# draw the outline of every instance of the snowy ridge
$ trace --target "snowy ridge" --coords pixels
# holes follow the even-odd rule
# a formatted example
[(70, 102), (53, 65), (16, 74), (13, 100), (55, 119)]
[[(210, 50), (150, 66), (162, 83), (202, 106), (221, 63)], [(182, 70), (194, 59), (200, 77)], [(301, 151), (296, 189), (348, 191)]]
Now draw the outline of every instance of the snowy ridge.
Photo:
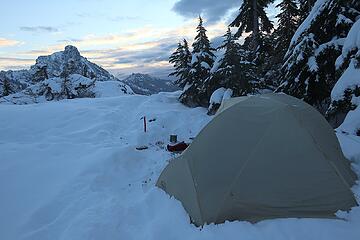
[(155, 94), (161, 92), (173, 92), (181, 89), (174, 85), (172, 81), (168, 80), (161, 79), (151, 76), (147, 74), (135, 73), (132, 74), (121, 81), (123, 82), (130, 86), (134, 93), (142, 95), (148, 95)]

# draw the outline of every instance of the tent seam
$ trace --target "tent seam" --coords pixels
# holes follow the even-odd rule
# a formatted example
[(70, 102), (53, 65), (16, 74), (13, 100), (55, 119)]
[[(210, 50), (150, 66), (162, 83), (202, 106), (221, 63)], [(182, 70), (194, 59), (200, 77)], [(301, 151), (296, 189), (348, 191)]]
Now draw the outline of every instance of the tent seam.
[(337, 168), (328, 158), (327, 154), (324, 152), (318, 144), (314, 137), (309, 130), (309, 129), (303, 127), (302, 123), (299, 120), (295, 115), (290, 107), (291, 116), (292, 115), (301, 128), (305, 130), (306, 132), (310, 137), (314, 143), (314, 144), (319, 151), (323, 156), (325, 160), (330, 167), (334, 172), (335, 170), (337, 178), (341, 179), (341, 181), (347, 190), (352, 193), (351, 188)]
[(191, 178), (193, 185), (196, 196), (196, 200), (199, 210), (200, 214), (201, 222), (204, 223), (203, 219), (203, 215), (201, 205), (199, 199), (198, 191), (197, 190), (193, 175), (193, 172), (192, 172), (190, 167), (189, 164), (188, 160), (186, 158), (186, 164), (188, 169), (190, 173)]

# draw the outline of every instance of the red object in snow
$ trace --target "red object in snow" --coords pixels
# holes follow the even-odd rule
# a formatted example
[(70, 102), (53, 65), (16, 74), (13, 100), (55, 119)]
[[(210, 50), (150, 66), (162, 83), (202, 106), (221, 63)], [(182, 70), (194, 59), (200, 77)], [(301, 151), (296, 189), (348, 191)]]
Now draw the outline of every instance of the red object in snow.
[(184, 142), (181, 142), (173, 145), (169, 145), (168, 143), (167, 148), (167, 150), (170, 152), (179, 152), (183, 151), (189, 146), (188, 144)]

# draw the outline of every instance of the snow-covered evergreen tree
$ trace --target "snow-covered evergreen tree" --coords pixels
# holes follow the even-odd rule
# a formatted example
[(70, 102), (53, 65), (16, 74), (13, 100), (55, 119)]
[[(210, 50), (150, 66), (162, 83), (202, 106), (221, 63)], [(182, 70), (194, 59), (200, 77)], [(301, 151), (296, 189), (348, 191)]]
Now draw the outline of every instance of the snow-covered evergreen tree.
[(288, 51), (285, 56), (285, 61), (282, 70), (282, 83), (278, 90), (299, 98), (318, 108), (320, 112), (325, 113), (329, 105), (330, 99), (330, 93), (338, 78), (336, 74), (335, 61), (341, 53), (342, 44), (359, 12), (359, 2), (355, 0), (318, 0), (309, 15), (300, 26), (293, 37)]
[(300, 21), (301, 22), (306, 19), (310, 12), (312, 8), (313, 7), (316, 0), (298, 0), (299, 4)]
[(206, 30), (203, 25), (203, 21), (201, 17), (199, 17), (199, 23), (197, 27), (197, 34), (192, 45), (193, 49), (192, 53), (191, 68), (187, 82), (188, 84), (185, 88), (183, 93), (180, 97), (180, 101), (186, 105), (191, 106), (207, 106), (208, 102), (208, 93), (204, 86), (204, 82), (208, 79), (210, 75), (210, 71), (212, 67), (214, 62), (215, 56), (213, 52), (214, 50), (211, 46), (210, 42), (206, 34)]
[(189, 74), (191, 67), (191, 59), (192, 59), (187, 40), (183, 38), (183, 43), (178, 43), (178, 47), (170, 57), (169, 62), (173, 64), (174, 68), (173, 72), (168, 75), (177, 77), (175, 84), (176, 84), (182, 88), (184, 88), (187, 84), (191, 84), (191, 79), (189, 78)]
[(229, 28), (224, 36), (224, 40), (223, 44), (218, 48), (224, 52), (224, 53), (220, 55), (215, 64), (212, 70), (212, 75), (207, 83), (208, 87), (207, 88), (212, 92), (221, 87), (233, 90), (233, 96), (243, 96), (256, 91), (254, 84), (256, 82), (254, 78), (254, 64), (246, 61), (247, 57), (247, 54), (245, 50), (241, 48), (240, 44), (236, 42), (235, 38), (232, 34)]
[(238, 32), (234, 35), (237, 37), (242, 36), (243, 32), (247, 33), (252, 32), (252, 36), (251, 47), (254, 51), (256, 49), (259, 43), (260, 32), (269, 32), (273, 29), (273, 25), (266, 13), (265, 10), (269, 3), (273, 2), (275, 0), (244, 0), (242, 6), (240, 7), (240, 11), (238, 15), (235, 19), (230, 25), (230, 27), (238, 27)]
[(173, 64), (174, 71), (169, 74), (169, 76), (173, 76), (178, 77), (181, 73), (181, 56), (183, 53), (183, 46), (181, 42), (179, 42), (175, 51), (170, 55), (169, 59), (169, 63)]
[(47, 66), (45, 65), (41, 65), (39, 66), (33, 67), (33, 72), (34, 70), (32, 81), (35, 83), (42, 81), (49, 78), (47, 72)]
[(208, 78), (210, 70), (214, 62), (214, 58), (215, 56), (213, 52), (215, 50), (211, 46), (210, 42), (206, 34), (206, 30), (207, 31), (203, 25), (203, 21), (201, 17), (199, 17), (199, 24), (197, 27), (197, 34), (192, 45), (193, 49), (192, 54), (191, 68), (192, 67), (191, 74), (193, 78), (203, 81)]
[(276, 7), (280, 9), (280, 13), (276, 17), (278, 20), (278, 26), (274, 33), (276, 41), (276, 45), (275, 49), (280, 55), (284, 56), (288, 48), (292, 38), (296, 31), (298, 27), (299, 15), (299, 11), (295, 0), (282, 0)]
[(258, 57), (257, 66), (259, 66), (260, 74), (259, 74), (265, 83), (268, 88), (274, 90), (279, 86), (280, 82), (279, 77), (280, 79), (281, 72), (280, 70), (282, 65), (284, 56), (288, 48), (292, 38), (298, 27), (299, 16), (299, 12), (297, 4), (295, 0), (283, 0), (275, 7), (279, 8), (279, 13), (276, 17), (278, 20), (278, 25), (272, 34), (263, 35), (260, 47), (258, 51)]
[(260, 81), (258, 85), (264, 87), (267, 85), (273, 85), (271, 75), (272, 75), (274, 46), (274, 38), (270, 33), (274, 26), (268, 17), (265, 10), (268, 5), (274, 1), (272, 0), (244, 0), (240, 10), (239, 14), (230, 25), (232, 27), (238, 27), (235, 37), (240, 37), (243, 33), (252, 33), (246, 38), (242, 47), (246, 52), (246, 61), (253, 63), (256, 67), (254, 73), (254, 78)]
[(75, 63), (74, 60), (69, 60), (65, 65), (62, 72), (60, 76), (63, 80), (61, 87), (61, 91), (60, 96), (66, 96), (67, 99), (71, 99), (75, 97), (74, 96), (70, 89), (71, 89), (69, 78), (70, 75), (73, 71), (75, 67)]
[(11, 93), (11, 89), (9, 81), (7, 78), (4, 78), (3, 83), (3, 89), (2, 96), (7, 96)]
[(247, 41), (245, 41), (243, 48), (247, 50), (247, 61), (252, 62), (255, 66), (255, 78), (258, 79), (258, 88), (263, 89), (265, 88), (271, 90), (275, 90), (278, 85), (279, 85), (278, 80), (275, 74), (279, 68), (279, 64), (277, 58), (277, 53), (274, 47), (276, 46), (276, 39), (274, 38), (274, 34), (262, 33), (260, 35), (260, 39), (258, 47), (256, 51), (252, 51), (246, 46)]
[(345, 132), (346, 131), (351, 134), (356, 134), (360, 136), (360, 65), (360, 18), (353, 26), (344, 42), (344, 46), (342, 50), (342, 55), (337, 60), (337, 68), (340, 76), (331, 93), (331, 105), (327, 113), (327, 117), (334, 126), (337, 126), (342, 123), (346, 115), (351, 111), (357, 113), (356, 117), (352, 121), (352, 126), (346, 126)]

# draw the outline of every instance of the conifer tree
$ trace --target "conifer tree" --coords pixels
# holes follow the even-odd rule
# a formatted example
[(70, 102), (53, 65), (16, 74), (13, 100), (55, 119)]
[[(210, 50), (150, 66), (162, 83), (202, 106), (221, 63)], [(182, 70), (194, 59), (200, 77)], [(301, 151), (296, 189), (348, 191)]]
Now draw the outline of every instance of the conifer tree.
[(241, 36), (242, 34), (251, 32), (251, 35), (245, 38), (243, 49), (246, 49), (247, 62), (250, 62), (257, 67), (253, 69), (255, 79), (259, 79), (257, 85), (262, 88), (268, 85), (274, 85), (271, 74), (273, 66), (272, 61), (273, 61), (272, 57), (274, 50), (274, 38), (270, 33), (273, 28), (273, 24), (268, 17), (264, 9), (275, 0), (244, 0), (240, 10), (240, 12), (236, 19), (229, 25), (232, 27), (238, 27), (237, 33), (234, 35), (237, 37)]
[(179, 74), (180, 76), (181, 64), (181, 56), (183, 52), (183, 46), (181, 42), (179, 42), (175, 51), (170, 55), (169, 59), (169, 63), (173, 64), (174, 69), (175, 70), (168, 75), (170, 76), (174, 76), (178, 77)]
[(278, 26), (274, 33), (275, 37), (277, 43), (275, 48), (277, 52), (284, 56), (288, 48), (292, 38), (296, 31), (298, 27), (299, 15), (300, 14), (295, 0), (283, 0), (275, 7), (280, 8), (280, 13), (275, 17), (278, 18)]
[(192, 53), (191, 68), (188, 78), (187, 83), (189, 83), (182, 95), (180, 97), (180, 101), (186, 105), (191, 106), (206, 106), (209, 100), (206, 89), (204, 87), (204, 82), (208, 79), (210, 75), (210, 71), (213, 65), (215, 56), (213, 52), (214, 50), (211, 46), (210, 42), (206, 34), (206, 30), (203, 25), (203, 21), (201, 17), (199, 17), (199, 23), (197, 27), (197, 34), (192, 45), (193, 49)]
[(268, 88), (274, 90), (280, 85), (279, 77), (281, 74), (280, 70), (283, 62), (284, 57), (290, 44), (292, 38), (298, 27), (299, 17), (299, 12), (298, 7), (295, 0), (283, 0), (275, 7), (279, 8), (280, 12), (276, 17), (278, 20), (278, 26), (272, 34), (262, 36), (262, 43), (258, 52), (260, 53), (259, 59), (263, 60), (257, 64), (261, 69), (260, 74), (264, 79), (264, 81)]
[(66, 63), (60, 76), (63, 80), (61, 88), (61, 92), (59, 96), (59, 98), (67, 97), (65, 98), (70, 99), (74, 98), (74, 94), (71, 91), (71, 84), (69, 80), (70, 75), (74, 72), (75, 66), (75, 62), (72, 60), (70, 60), (70, 61)]
[(246, 51), (241, 48), (240, 44), (235, 41), (235, 38), (232, 34), (229, 27), (224, 37), (224, 43), (218, 48), (223, 50), (224, 52), (217, 64), (219, 67), (215, 69), (213, 67), (213, 73), (209, 81), (209, 87), (212, 92), (221, 87), (228, 88), (232, 90), (234, 96), (242, 96), (246, 95), (255, 91), (253, 87), (254, 79), (254, 73), (253, 64), (246, 61)]
[(266, 14), (265, 9), (269, 4), (275, 0), (244, 0), (240, 10), (239, 15), (235, 19), (230, 25), (230, 27), (238, 27), (238, 30), (235, 36), (237, 37), (241, 36), (244, 32), (247, 33), (252, 32), (252, 36), (251, 47), (254, 51), (258, 47), (260, 35), (260, 32), (269, 32), (274, 28), (272, 23)]
[[(327, 112), (327, 118), (334, 127), (338, 127), (343, 121), (348, 112), (356, 109), (360, 112), (360, 43), (353, 40), (360, 37), (360, 18), (353, 26), (344, 42), (344, 45), (341, 56), (337, 60), (337, 72), (340, 77), (331, 92), (331, 104)], [(359, 129), (352, 129), (353, 131), (351, 134), (355, 133), (360, 136), (360, 118), (355, 125), (359, 126)]]
[(88, 65), (85, 64), (83, 67), (82, 72), (82, 76), (88, 77)]
[(2, 96), (6, 96), (10, 95), (11, 91), (10, 86), (10, 84), (7, 78), (4, 78), (3, 83), (3, 91)]
[(322, 0), (315, 3), (317, 11), (312, 15), (308, 17), (295, 34), (294, 38), (286, 55), (281, 76), (282, 83), (278, 90), (299, 98), (304, 100), (317, 108), (321, 113), (325, 113), (330, 103), (330, 93), (338, 78), (336, 72), (335, 64), (336, 60), (341, 53), (343, 38), (346, 37), (348, 32), (356, 18), (359, 11), (359, 2), (346, 0)]
[(189, 49), (188, 43), (186, 39), (183, 39), (183, 43), (178, 43), (178, 47), (170, 57), (169, 62), (173, 64), (175, 70), (171, 73), (168, 75), (177, 77), (175, 84), (176, 84), (182, 88), (184, 88), (187, 84), (191, 84), (189, 76), (189, 72), (191, 67), (190, 65), (191, 61), (191, 53)]
[(191, 65), (192, 69), (192, 77), (199, 80), (203, 82), (204, 80), (208, 78), (210, 69), (211, 69), (214, 62), (214, 58), (215, 56), (213, 52), (215, 50), (211, 46), (210, 42), (206, 34), (206, 30), (207, 31), (203, 25), (203, 19), (199, 16), (199, 24), (197, 27), (197, 34), (192, 45), (193, 48)]
[(49, 78), (47, 72), (47, 66), (45, 65), (43, 66), (38, 66), (34, 67), (34, 71), (32, 79), (32, 81), (36, 83), (37, 82), (39, 82)]
[(313, 7), (316, 0), (297, 0), (299, 1), (299, 5), (300, 21), (301, 22), (306, 19), (306, 18), (309, 14)]

